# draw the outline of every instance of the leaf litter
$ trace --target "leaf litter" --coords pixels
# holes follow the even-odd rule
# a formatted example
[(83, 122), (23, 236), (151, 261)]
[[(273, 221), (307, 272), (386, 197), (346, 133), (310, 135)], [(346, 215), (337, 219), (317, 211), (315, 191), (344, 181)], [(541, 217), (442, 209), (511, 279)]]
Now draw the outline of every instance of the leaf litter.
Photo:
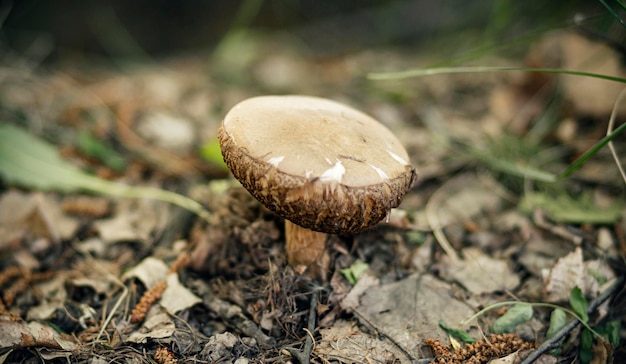
[[(624, 274), (617, 261), (625, 254), (623, 228), (616, 219), (625, 212), (622, 187), (615, 174), (584, 173), (563, 188), (587, 192), (577, 205), (553, 196), (548, 188), (488, 170), (492, 159), (469, 159), (475, 147), (486, 148), (509, 133), (520, 139), (538, 134), (533, 123), (549, 103), (546, 91), (533, 82), (546, 82), (548, 91), (565, 77), (553, 75), (540, 80), (529, 75), (449, 76), (373, 85), (367, 92), (351, 80), (377, 68), (389, 55), (346, 54), (341, 60), (311, 61), (284, 45), (273, 44), (278, 54), (267, 59), (250, 47), (249, 59), (227, 80), (207, 79), (204, 60), (183, 59), (122, 76), (113, 71), (100, 72), (85, 81), (76, 70), (66, 73), (79, 81), (68, 82), (53, 70), (46, 76), (16, 74), (0, 82), (0, 97), (28, 115), (26, 129), (34, 135), (11, 134), (33, 148), (18, 147), (22, 159), (35, 152), (42, 168), (0, 162), (3, 183), (0, 198), (0, 285), (2, 293), (0, 361), (9, 362), (32, 357), (32, 349), (44, 360), (66, 359), (72, 362), (149, 361), (168, 356), (179, 362), (295, 362), (295, 355), (305, 351), (307, 338), (314, 342), (309, 360), (320, 363), (409, 362), (523, 361), (525, 343), (540, 343), (564, 324), (554, 309), (490, 310), (467, 325), (461, 324), (480, 310), (502, 301), (550, 302), (567, 307), (575, 285), (590, 302)], [(421, 184), (407, 197), (390, 222), (353, 237), (336, 237), (330, 242), (335, 268), (330, 282), (313, 282), (296, 274), (285, 262), (281, 219), (268, 212), (234, 182), (225, 180), (222, 166), (200, 161), (200, 140), (212, 143), (223, 110), (256, 92), (319, 93), (348, 101), (387, 123), (401, 138), (421, 174)], [(185, 193), (211, 212), (204, 220), (143, 195), (137, 200), (82, 195), (80, 190), (95, 179), (84, 171), (95, 166), (104, 180)], [(589, 129), (575, 114), (587, 109), (599, 120), (611, 110), (593, 108), (568, 87), (563, 88), (574, 105), (546, 140), (559, 140), (572, 155), (583, 151), (579, 138), (602, 134), (600, 127)], [(120, 171), (63, 143), (82, 129), (102, 138), (100, 147), (113, 149), (127, 161)], [(129, 314), (149, 289), (164, 285), (140, 321), (132, 324)], [(619, 299), (590, 312), (593, 324), (620, 317)], [(85, 207), (63, 209), (65, 198), (86, 197), (86, 205), (107, 202), (92, 215)], [(478, 344), (465, 347), (441, 327), (467, 332)], [(38, 95), (48, 121), (37, 128), (33, 120), (43, 110), (22, 95)], [(557, 358), (574, 356), (578, 338), (574, 332)], [(595, 345), (599, 358), (623, 355), (616, 347)], [(308, 329), (311, 294), (319, 294), (313, 331)], [(396, 66), (410, 68), (415, 60), (394, 53)], [(604, 170), (614, 169), (601, 152), (593, 162)], [(171, 271), (178, 257), (191, 251), (189, 263)], [(576, 36), (559, 38), (571, 49), (582, 46)], [(277, 80), (267, 75), (285, 66), (292, 72)], [(539, 47), (528, 59), (545, 63)], [(61, 191), (65, 193), (18, 190), (14, 187)], [(493, 336), (489, 330), (514, 332), (509, 336)], [(34, 142), (37, 133), (55, 144)], [(211, 181), (195, 183), (202, 170)], [(555, 357), (543, 354), (540, 362), (554, 362)], [(8, 123), (24, 126), (24, 121), (8, 119)], [(32, 85), (45, 83), (50, 93)], [(506, 329), (492, 328), (499, 319)], [(163, 126), (181, 133), (163, 133)], [(575, 212), (576, 219), (560, 217)], [(351, 273), (349, 281), (340, 271)], [(357, 275), (349, 267), (360, 267)]]

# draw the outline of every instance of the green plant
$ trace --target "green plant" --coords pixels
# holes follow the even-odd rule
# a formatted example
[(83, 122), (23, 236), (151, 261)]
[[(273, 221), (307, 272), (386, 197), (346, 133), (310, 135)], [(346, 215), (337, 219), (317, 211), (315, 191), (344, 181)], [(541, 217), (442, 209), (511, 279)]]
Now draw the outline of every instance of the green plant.
[(9, 124), (2, 124), (0, 128), (0, 174), (7, 183), (40, 190), (50, 190), (68, 192), (81, 190), (92, 193), (130, 198), (149, 198), (171, 203), (193, 212), (205, 219), (209, 219), (209, 213), (201, 204), (185, 196), (168, 191), (156, 188), (126, 185), (98, 178), (83, 171), (61, 158), (53, 146), (21, 129)]

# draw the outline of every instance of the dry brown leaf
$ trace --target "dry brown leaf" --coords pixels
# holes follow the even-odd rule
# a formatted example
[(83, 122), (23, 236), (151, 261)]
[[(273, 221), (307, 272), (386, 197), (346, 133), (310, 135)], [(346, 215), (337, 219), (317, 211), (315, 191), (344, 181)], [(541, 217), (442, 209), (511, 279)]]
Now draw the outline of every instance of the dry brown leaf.
[(117, 203), (113, 218), (95, 221), (93, 226), (103, 241), (107, 243), (111, 243), (123, 241), (148, 241), (152, 235), (166, 220), (169, 213), (169, 207), (164, 203), (152, 200), (124, 199), (120, 199)]
[(392, 339), (405, 350), (413, 355), (419, 355), (419, 348), (424, 338), (440, 338), (444, 341), (448, 342), (448, 334), (439, 327), (439, 321), (443, 320), (450, 325), (455, 325), (471, 316), (475, 312), (472, 308), (454, 297), (452, 287), (447, 283), (439, 280), (428, 274), (414, 274), (403, 280), (383, 285), (370, 286), (358, 299), (359, 304), (351, 309), (358, 317), (364, 319), (364, 325), (370, 326)]
[(576, 286), (583, 288), (583, 281), (584, 269), (582, 251), (578, 246), (573, 252), (559, 259), (551, 269), (542, 272), (544, 282), (545, 300), (548, 302), (568, 302), (571, 290)]
[(315, 354), (324, 360), (331, 361), (337, 361), (341, 363), (399, 363), (408, 364), (410, 361), (405, 354), (389, 341), (377, 338), (363, 332), (358, 327), (355, 322), (339, 321), (332, 326), (332, 327), (320, 330), (321, 339), (316, 343)]
[(479, 294), (512, 290), (520, 284), (520, 278), (512, 269), (506, 259), (494, 259), (483, 253), (480, 249), (472, 248), (466, 248), (461, 252), (465, 259), (456, 261), (450, 260), (442, 264), (442, 274), (445, 279), (458, 282), (473, 294)]
[(160, 301), (160, 305), (173, 315), (181, 311), (189, 308), (203, 301), (202, 300), (181, 284), (178, 278), (178, 274), (173, 273), (168, 275), (166, 279), (167, 283), (167, 287), (163, 293)]
[(62, 337), (50, 326), (46, 326), (38, 322), (23, 322), (10, 320), (3, 316), (0, 319), (0, 348), (27, 348), (35, 346), (39, 346), (52, 349), (58, 349), (70, 351), (77, 349), (77, 344)]

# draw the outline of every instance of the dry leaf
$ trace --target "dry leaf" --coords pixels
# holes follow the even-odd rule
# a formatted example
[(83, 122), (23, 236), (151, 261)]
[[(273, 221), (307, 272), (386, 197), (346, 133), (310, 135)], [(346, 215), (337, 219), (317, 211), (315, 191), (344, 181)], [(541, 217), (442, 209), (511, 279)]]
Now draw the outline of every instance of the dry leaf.
[(548, 302), (568, 302), (571, 290), (576, 286), (580, 287), (584, 287), (584, 269), (582, 251), (578, 246), (573, 252), (559, 259), (551, 269), (542, 271), (545, 295), (544, 299)]
[(456, 261), (451, 260), (442, 264), (442, 275), (448, 280), (452, 280), (459, 283), (474, 294), (479, 294), (511, 290), (517, 287), (520, 283), (520, 278), (512, 270), (506, 260), (502, 259), (494, 259), (484, 254), (481, 250), (474, 248), (466, 248), (461, 252), (465, 259)]
[(160, 305), (173, 315), (181, 311), (189, 308), (203, 301), (202, 300), (181, 284), (178, 278), (178, 274), (174, 273), (167, 276), (167, 287), (162, 296), (160, 301)]
[(389, 340), (382, 340), (367, 334), (361, 331), (354, 322), (338, 321), (332, 327), (320, 330), (321, 338), (315, 348), (315, 354), (321, 358), (328, 361), (332, 361), (336, 360), (342, 363), (399, 363), (406, 364), (410, 363), (409, 359), (395, 346)]
[(443, 320), (455, 325), (471, 316), (475, 312), (472, 308), (455, 298), (452, 294), (453, 289), (448, 283), (441, 281), (430, 275), (415, 274), (403, 280), (378, 286), (370, 286), (358, 299), (359, 304), (352, 308), (358, 317), (365, 319), (364, 325), (369, 326), (373, 325), (375, 329), (391, 338), (404, 349), (413, 355), (419, 355), (419, 348), (424, 338), (439, 338), (445, 342), (449, 341), (447, 333), (439, 327), (439, 321)]

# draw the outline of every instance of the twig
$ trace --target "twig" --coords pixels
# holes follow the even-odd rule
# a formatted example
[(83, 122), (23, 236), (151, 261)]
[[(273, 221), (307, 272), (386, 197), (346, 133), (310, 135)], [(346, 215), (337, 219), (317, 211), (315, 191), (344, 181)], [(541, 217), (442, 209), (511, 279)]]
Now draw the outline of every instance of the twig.
[(545, 230), (556, 236), (564, 239), (569, 241), (576, 246), (580, 246), (583, 241), (582, 237), (573, 233), (563, 226), (555, 225), (549, 223), (544, 211), (540, 209), (536, 209), (532, 217), (534, 223), (540, 228)]
[(95, 346), (102, 336), (122, 303), (128, 295), (128, 288), (114, 276), (105, 272), (99, 264), (95, 267), (108, 278), (110, 279), (112, 283), (118, 285), (122, 289), (122, 293), (114, 305), (111, 311), (107, 316), (100, 329), (96, 338), (91, 343)]
[(449, 183), (443, 185), (436, 191), (433, 194), (426, 204), (426, 218), (431, 229), (436, 239), (440, 246), (453, 262), (459, 261), (460, 259), (458, 255), (446, 237), (440, 220), (438, 214), (439, 209), (444, 199), (444, 195), (449, 192)]
[[(537, 360), (543, 354), (559, 346), (562, 339), (566, 336), (574, 329), (581, 324), (580, 319), (575, 319), (571, 321), (550, 339), (546, 341), (539, 347), (523, 360), (520, 364), (530, 364)], [(603, 303), (612, 296), (614, 292), (618, 290), (624, 284), (624, 276), (622, 276), (610, 287), (607, 289), (590, 304), (587, 313), (591, 314)]]
[(308, 364), (309, 362), (310, 355), (313, 349), (313, 338), (314, 340), (313, 334), (315, 330), (317, 315), (317, 307), (318, 301), (319, 291), (315, 290), (311, 296), (310, 309), (308, 321), (308, 334), (305, 343), (304, 353), (307, 357), (306, 363)]
[(304, 349), (301, 351), (294, 349), (288, 349), (291, 355), (297, 358), (298, 362), (301, 364), (310, 364), (310, 359), (311, 353), (313, 349), (313, 341), (314, 339), (313, 334), (315, 329), (317, 316), (317, 307), (319, 291), (315, 290), (311, 296), (310, 307), (308, 320), (307, 333)]

